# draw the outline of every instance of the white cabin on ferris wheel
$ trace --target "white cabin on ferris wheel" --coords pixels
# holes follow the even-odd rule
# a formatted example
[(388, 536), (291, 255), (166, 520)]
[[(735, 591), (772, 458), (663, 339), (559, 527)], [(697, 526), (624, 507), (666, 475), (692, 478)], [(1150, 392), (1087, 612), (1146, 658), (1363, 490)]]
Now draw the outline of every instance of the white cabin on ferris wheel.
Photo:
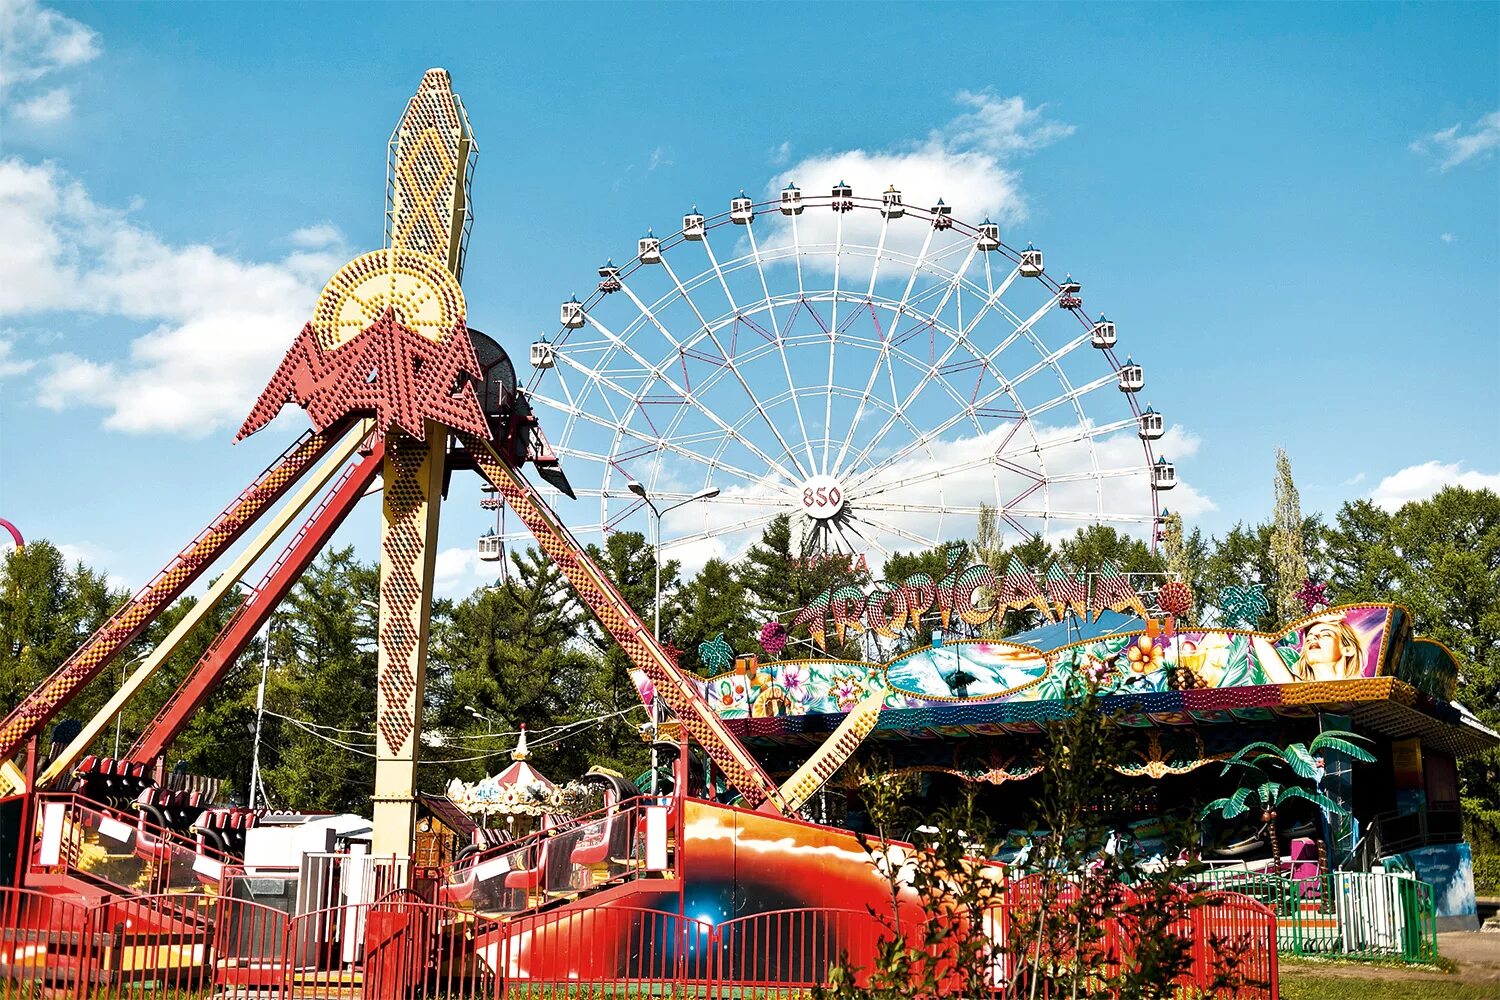
[(1101, 314), (1091, 330), (1091, 343), (1094, 348), (1102, 350), (1112, 348), (1117, 342), (1116, 325)]
[(853, 210), (853, 196), (852, 187), (842, 180), (832, 187), (831, 196), (831, 207), (836, 212), (848, 212)]
[(742, 188), (738, 195), (731, 199), (730, 206), (730, 216), (733, 223), (739, 225), (746, 225), (752, 223), (755, 214), (752, 200)]
[(891, 184), (882, 195), (881, 213), (887, 218), (899, 218), (904, 216), (904, 205), (901, 192)]
[(1146, 440), (1157, 440), (1164, 436), (1164, 417), (1149, 405), (1141, 414), (1139, 420), (1139, 436)]
[(500, 561), (503, 557), (502, 537), (490, 531), (478, 538), (478, 557), (480, 561), (493, 562)]
[(597, 269), (600, 280), (597, 287), (600, 292), (607, 294), (617, 291), (622, 287), (619, 277), (619, 269), (610, 258)]
[(977, 247), (979, 251), (990, 252), (998, 250), (1000, 245), (999, 226), (987, 217), (979, 226), (977, 234)]
[(1040, 278), (1044, 272), (1044, 259), (1042, 251), (1029, 242), (1027, 246), (1021, 253), (1018, 264), (1018, 273), (1023, 277)]
[(1128, 356), (1126, 361), (1119, 371), (1119, 387), (1121, 391), (1131, 393), (1137, 392), (1144, 387), (1144, 374), (1142, 366), (1134, 362)]
[(704, 216), (694, 204), (689, 213), (684, 215), (682, 223), (683, 237), (688, 240), (699, 241), (704, 239), (706, 228)]
[(802, 194), (793, 182), (789, 184), (781, 191), (780, 210), (783, 215), (800, 215), (803, 211)]
[(540, 370), (555, 368), (555, 347), (543, 338), (533, 342), (530, 348), (530, 361), (533, 368)]
[(565, 328), (572, 329), (582, 328), (585, 324), (584, 305), (577, 300), (576, 296), (572, 296), (568, 301), (562, 303), (560, 311), (560, 321)]
[(647, 233), (638, 240), (638, 257), (643, 264), (654, 264), (661, 263), (662, 257), (660, 239), (655, 237), (653, 230), (649, 229)]
[(1152, 486), (1155, 490), (1164, 491), (1174, 488), (1177, 483), (1175, 472), (1175, 467), (1164, 457), (1160, 457), (1152, 468)]
[(1074, 279), (1071, 274), (1067, 274), (1063, 280), (1059, 285), (1059, 294), (1064, 297), (1075, 296), (1081, 291), (1081, 283)]
[(951, 228), (953, 223), (952, 216), (952, 209), (941, 197), (930, 210), (933, 230), (945, 230)]

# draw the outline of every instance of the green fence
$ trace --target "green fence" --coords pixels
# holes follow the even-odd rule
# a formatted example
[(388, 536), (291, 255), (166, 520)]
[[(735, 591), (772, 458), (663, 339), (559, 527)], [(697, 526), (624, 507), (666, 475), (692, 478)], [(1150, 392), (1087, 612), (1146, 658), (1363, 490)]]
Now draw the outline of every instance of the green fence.
[(1277, 914), (1278, 950), (1284, 954), (1399, 960), (1415, 963), (1430, 963), (1438, 957), (1433, 887), (1412, 877), (1391, 873), (1340, 872), (1299, 880), (1240, 868), (1217, 868), (1198, 873), (1197, 880), (1218, 889), (1240, 893), (1263, 902)]

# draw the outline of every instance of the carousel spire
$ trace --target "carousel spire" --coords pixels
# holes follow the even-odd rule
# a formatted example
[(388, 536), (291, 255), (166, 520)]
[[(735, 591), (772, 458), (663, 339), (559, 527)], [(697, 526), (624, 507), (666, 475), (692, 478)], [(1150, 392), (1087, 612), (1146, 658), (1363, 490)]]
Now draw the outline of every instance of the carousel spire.
[(530, 755), (527, 744), (526, 727), (524, 723), (519, 726), (520, 730), (516, 747), (511, 753), (511, 757), (513, 761), (521, 762), (529, 759)]

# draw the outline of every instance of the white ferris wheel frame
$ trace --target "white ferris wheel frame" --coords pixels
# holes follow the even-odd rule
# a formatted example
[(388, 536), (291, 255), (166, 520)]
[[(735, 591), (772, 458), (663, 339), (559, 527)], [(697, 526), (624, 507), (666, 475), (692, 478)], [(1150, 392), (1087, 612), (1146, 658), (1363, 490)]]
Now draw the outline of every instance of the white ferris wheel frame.
[[(970, 237), (931, 254), (934, 213), (915, 206), (902, 206), (904, 216), (929, 224), (917, 255), (887, 246), (892, 220), (881, 198), (839, 198), (852, 211), (881, 211), (877, 245), (844, 242), (844, 211), (839, 211), (834, 243), (802, 243), (797, 214), (788, 215), (792, 242), (762, 248), (753, 218), (781, 213), (780, 200), (753, 204), (750, 221), (737, 224), (731, 211), (703, 219), (701, 235), (691, 240), (684, 229), (658, 240), (659, 259), (647, 263), (639, 253), (616, 270), (614, 290), (597, 289), (580, 303), (584, 328), (559, 327), (552, 342), (554, 363), (583, 379), (582, 392), (573, 392), (560, 374), (553, 378), (561, 393), (547, 394), (548, 368), (535, 368), (526, 388), (533, 399), (567, 416), (554, 448), (560, 459), (576, 458), (599, 464), (604, 473), (598, 486), (576, 489), (578, 497), (599, 500), (598, 532), (606, 536), (645, 506), (621, 463), (657, 452), (687, 458), (705, 467), (703, 486), (717, 486), (716, 473), (775, 492), (754, 496), (720, 494), (714, 505), (743, 505), (771, 511), (664, 540), (663, 548), (754, 529), (797, 509), (795, 491), (811, 478), (859, 469), (845, 484), (850, 495), (905, 458), (930, 448), (941, 435), (966, 421), (981, 433), (980, 412), (1002, 413), (1015, 423), (999, 451), (904, 479), (879, 483), (857, 495), (858, 517), (830, 521), (824, 536), (838, 549), (857, 551), (845, 527), (862, 543), (887, 555), (878, 532), (929, 548), (941, 543), (943, 523), (952, 515), (978, 515), (979, 506), (943, 502), (941, 478), (967, 469), (999, 464), (1032, 484), (1010, 498), (995, 495), (996, 516), (1026, 537), (1049, 535), (1053, 522), (1158, 525), (1160, 500), (1151, 476), (1155, 460), (1151, 439), (1139, 436), (1145, 464), (1102, 469), (1095, 441), (1142, 424), (1137, 393), (1123, 392), (1131, 416), (1096, 424), (1079, 402), (1091, 392), (1120, 383), (1122, 365), (1111, 346), (1096, 351), (1108, 363), (1104, 374), (1075, 386), (1058, 361), (1089, 342), (1094, 323), (1078, 304), (1065, 305), (1062, 285), (1045, 272), (1035, 278), (1052, 294), (1025, 318), (1002, 301), (1018, 277), (1021, 253), (1000, 241), (992, 253), (979, 250), (980, 228), (947, 215), (943, 229)], [(809, 436), (799, 393), (815, 389), (795, 382), (787, 349), (815, 342), (828, 346), (823, 427), (830, 428), (835, 394), (858, 399), (856, 414), (830, 463), (834, 435)], [(717, 371), (695, 385), (679, 384), (668, 360), (654, 363), (631, 347), (632, 336), (649, 327), (682, 357), (702, 344), (713, 347)], [(651, 404), (650, 389), (668, 388), (678, 411), (666, 429), (653, 435), (636, 427), (595, 387), (606, 387), (637, 409)], [(924, 380), (942, 388), (957, 404), (947, 418), (925, 430), (914, 425), (903, 412), (923, 388)], [(834, 383), (835, 357), (840, 342), (879, 352), (862, 391)], [(893, 340), (903, 317), (919, 318), (934, 337), (948, 341), (941, 357), (922, 363)], [(1149, 502), (1138, 511), (1105, 511), (1103, 484), (1109, 478), (1144, 476)], [(736, 379), (752, 406), (732, 424), (704, 404), (702, 394), (726, 377)], [(800, 303), (830, 305), (830, 326), (793, 337), (784, 334), (777, 310)], [(764, 397), (744, 377), (739, 366), (777, 354), (787, 381), (786, 390)], [(960, 347), (969, 353), (962, 370), (991, 374), (997, 387), (965, 400), (943, 372)], [(1044, 344), (1033, 327), (1054, 308), (1073, 312), (1082, 332), (1056, 348)], [(873, 339), (840, 327), (840, 307), (889, 314), (891, 335)], [(1094, 510), (1053, 510), (1050, 486), (1072, 482), (1094, 482)], [(1080, 442), (1087, 447), (1088, 471), (1048, 476), (1045, 450)], [(895, 358), (924, 375), (895, 406), (871, 392), (884, 366), (895, 398)], [(692, 450), (693, 437), (674, 438), (674, 432), (690, 411), (716, 426), (717, 449), (711, 456)], [(1078, 428), (1067, 437), (1040, 440), (1033, 418), (1057, 407), (1071, 407)], [(719, 337), (727, 329), (763, 316), (770, 324), (752, 350), (727, 350)], [(628, 297), (639, 315), (616, 331), (592, 314), (608, 293)], [(1002, 352), (1023, 338), (1037, 351), (1037, 361), (1010, 378), (990, 366)], [(710, 266), (684, 280), (671, 266), (670, 251), (690, 241), (701, 245)], [(1053, 374), (1061, 391), (1029, 407), (1016, 394), (1016, 388), (1043, 371)], [(607, 455), (572, 448), (569, 443), (581, 422), (613, 433)], [(658, 317), (665, 307), (684, 303), (696, 317), (697, 328), (689, 337), (677, 338)], [(662, 268), (672, 287), (646, 302), (629, 281), (642, 268)], [(1001, 315), (1013, 329), (991, 349), (983, 351), (970, 337), (989, 314)], [(833, 254), (832, 288), (807, 288), (803, 257)], [(884, 424), (847, 463), (856, 428), (868, 406), (887, 411)], [(876, 497), (938, 479), (936, 504), (871, 500)], [(727, 226), (746, 239), (750, 250), (723, 261), (713, 250), (713, 231)], [(910, 441), (869, 468), (859, 468), (898, 422), (912, 434)], [(936, 537), (924, 535), (873, 514), (938, 514)], [(909, 269), (900, 300), (875, 294), (883, 265)], [(844, 257), (868, 258), (871, 274), (864, 288), (841, 287)], [(796, 290), (772, 294), (767, 267), (787, 260), (795, 264)], [(753, 269), (762, 297), (741, 303), (730, 286), (729, 276)], [(690, 293), (717, 284), (729, 307), (705, 316)], [(789, 441), (768, 411), (790, 401), (802, 438)], [(763, 424), (782, 451), (773, 457), (741, 432), (751, 422)], [(733, 441), (766, 466), (760, 473), (729, 463), (723, 455)], [(658, 462), (645, 488), (662, 503), (691, 499), (693, 491), (657, 490)], [(832, 211), (834, 196), (802, 195), (804, 209)], [(962, 291), (981, 300), (979, 311), (964, 322)], [(619, 382), (625, 374), (650, 376), (638, 392)], [(976, 255), (983, 257), (984, 287), (969, 276)], [(912, 296), (922, 273), (944, 280)], [(567, 349), (585, 328), (602, 339)], [(957, 325), (939, 319), (956, 294)], [(1011, 265), (997, 283), (993, 263), (998, 257)], [(1030, 454), (1036, 469), (1007, 460)], [(1041, 521), (1042, 532), (1029, 530), (1020, 519)], [(1031, 440), (1010, 446), (1023, 426)], [(588, 407), (589, 397), (603, 402), (602, 413)], [(923, 309), (925, 301), (940, 295), (935, 308)], [(860, 532), (854, 521), (867, 523), (872, 533)], [(990, 407), (1003, 399), (1014, 409)]]

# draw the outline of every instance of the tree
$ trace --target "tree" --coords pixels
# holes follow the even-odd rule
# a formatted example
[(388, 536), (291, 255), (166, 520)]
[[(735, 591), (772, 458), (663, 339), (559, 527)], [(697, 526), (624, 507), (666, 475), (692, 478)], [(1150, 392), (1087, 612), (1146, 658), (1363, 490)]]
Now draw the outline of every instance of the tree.
[(279, 807), (326, 811), (360, 811), (367, 809), (374, 768), (376, 708), (376, 643), (374, 606), (378, 596), (378, 573), (375, 567), (356, 560), (352, 547), (326, 551), (305, 573), (278, 610), (271, 632), (271, 667), (267, 688), (267, 717), (262, 739), (262, 776), (271, 801)]
[(1185, 615), (1179, 616), (1179, 626), (1191, 628), (1197, 624), (1199, 610), (1207, 596), (1204, 591), (1205, 564), (1208, 557), (1208, 545), (1199, 529), (1194, 529), (1190, 535), (1186, 533), (1181, 515), (1168, 512), (1164, 518), (1164, 535), (1162, 545), (1162, 557), (1165, 563), (1165, 571), (1170, 577), (1188, 585), (1194, 594), (1194, 606)]
[[(105, 576), (76, 561), (71, 567), (57, 546), (45, 540), (37, 540), (7, 555), (0, 570), (0, 703), (8, 712), (50, 675), (129, 597), (126, 592), (109, 587)], [(68, 714), (87, 719), (109, 695), (86, 689), (75, 695)]]
[(1392, 537), (1393, 517), (1366, 498), (1343, 503), (1325, 537), (1327, 559), (1329, 566), (1328, 592), (1331, 601), (1338, 603), (1388, 600), (1395, 594), (1402, 568)]
[[(459, 603), (446, 602), (434, 617), (427, 705), (431, 728), (446, 735), (445, 745), (427, 753), (422, 785), (438, 792), (454, 777), (473, 781), (504, 766), (521, 724), (532, 730), (547, 730), (638, 704), (633, 691), (623, 705), (615, 700), (587, 630), (590, 615), (553, 562), (533, 548), (512, 555), (513, 571), (503, 585), (480, 589)], [(581, 728), (569, 738), (535, 747), (535, 766), (559, 774), (581, 774), (601, 748), (613, 759), (618, 757), (618, 742), (601, 744), (599, 727)], [(487, 720), (477, 725), (467, 706), (472, 706)]]
[(1304, 548), (1303, 523), (1299, 495), (1292, 477), (1289, 459), (1284, 449), (1278, 447), (1276, 454), (1275, 502), (1270, 540), (1270, 556), (1274, 579), (1272, 609), (1279, 623), (1289, 622), (1306, 612), (1297, 595), (1308, 576), (1308, 564)]
[(752, 609), (746, 588), (731, 565), (719, 559), (710, 559), (703, 568), (680, 592), (680, 608), (675, 609), (669, 630), (663, 630), (674, 646), (682, 650), (680, 662), (686, 669), (706, 674), (712, 672), (702, 661), (698, 647), (721, 634), (736, 654), (758, 650), (757, 637), (762, 623)]
[(1097, 572), (1107, 560), (1126, 573), (1162, 573), (1165, 569), (1165, 561), (1142, 540), (1122, 533), (1112, 526), (1096, 524), (1081, 528), (1072, 535), (1061, 540), (1058, 547), (1061, 560), (1072, 567)]
[[(807, 548), (805, 539), (799, 542), (794, 536), (789, 515), (775, 517), (763, 531), (761, 537), (734, 566), (735, 575), (750, 603), (756, 633), (765, 622), (779, 620), (790, 629), (794, 615), (824, 593), (844, 586), (869, 587), (871, 573), (839, 558), (828, 558)], [(859, 647), (851, 635), (850, 641), (827, 652), (845, 658), (860, 658)], [(789, 657), (809, 655), (804, 640), (801, 649), (789, 644), (783, 656)], [(757, 651), (758, 646), (736, 647), (737, 652)]]

